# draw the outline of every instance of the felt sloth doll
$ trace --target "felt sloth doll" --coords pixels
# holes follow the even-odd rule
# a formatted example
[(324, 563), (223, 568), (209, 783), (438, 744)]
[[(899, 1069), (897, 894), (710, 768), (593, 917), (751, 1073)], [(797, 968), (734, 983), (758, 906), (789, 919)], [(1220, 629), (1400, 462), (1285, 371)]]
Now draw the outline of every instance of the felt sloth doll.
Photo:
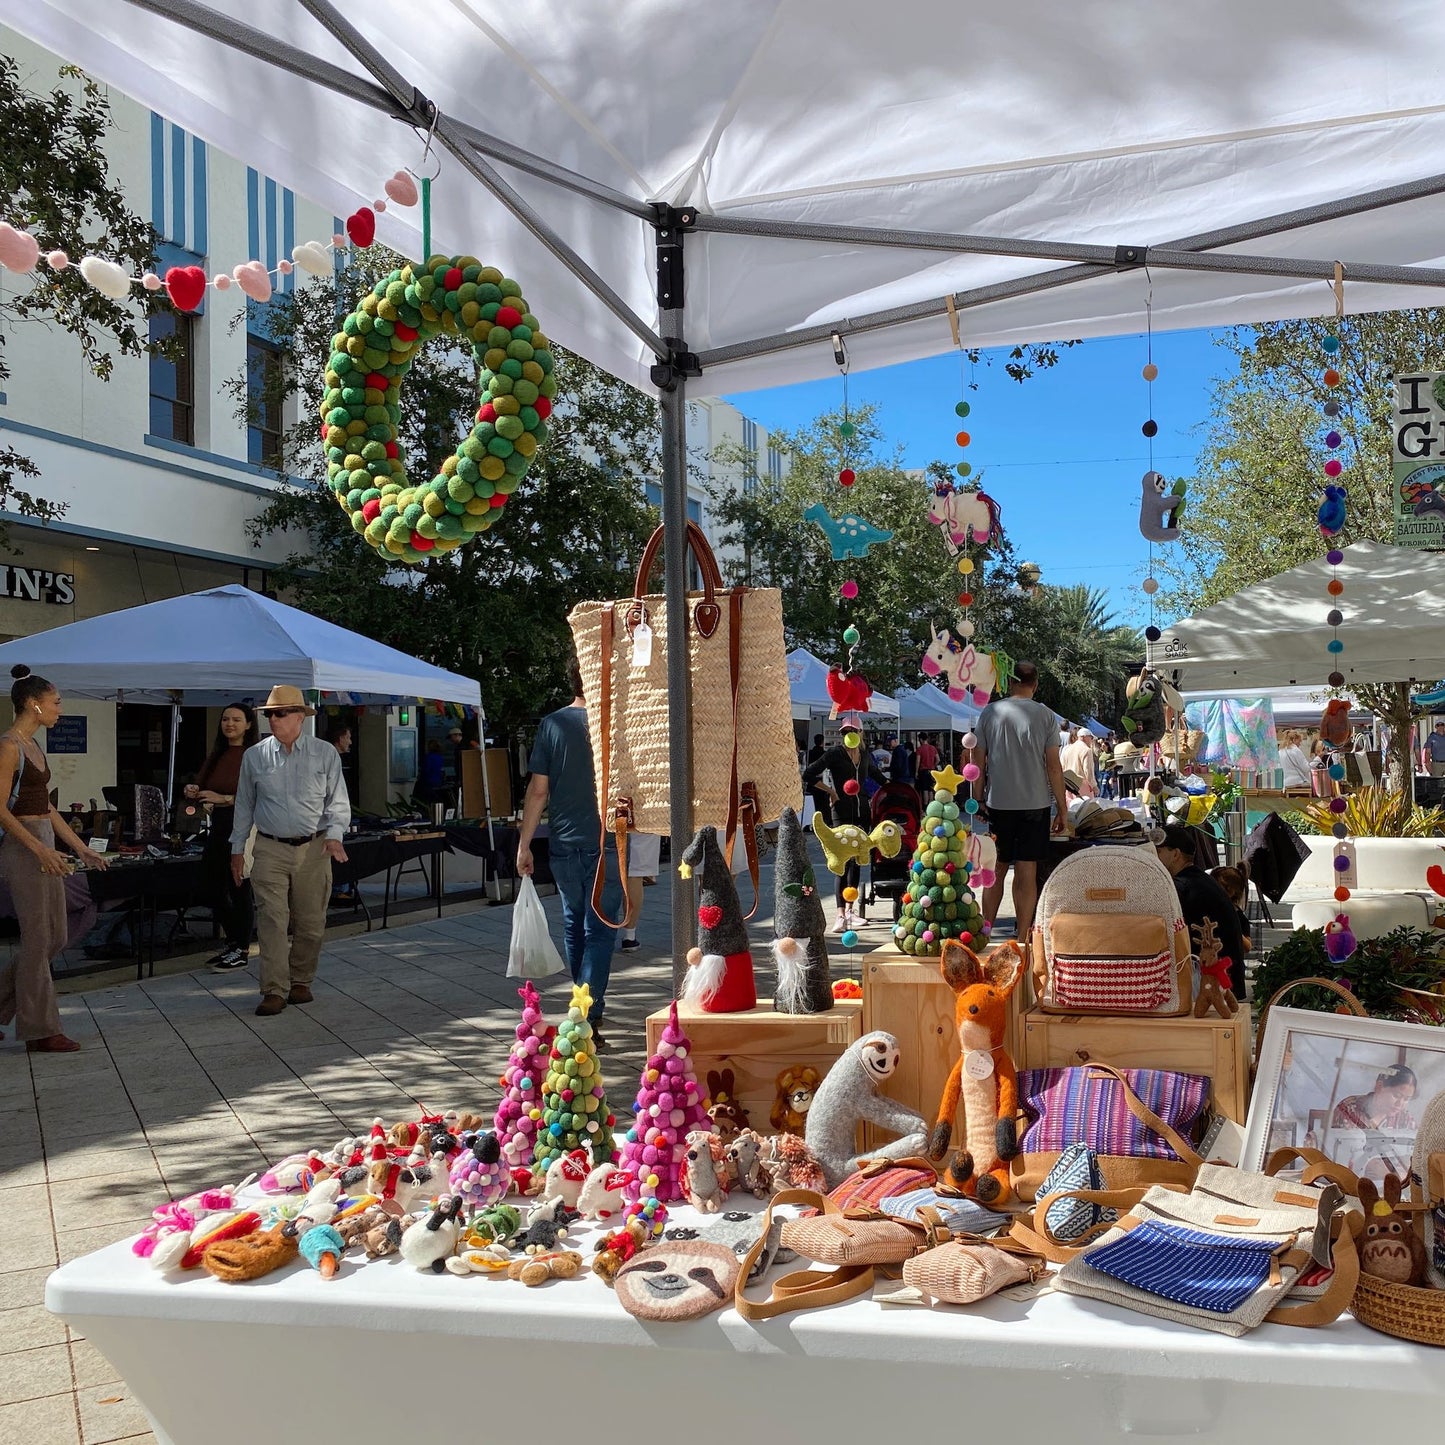
[(1383, 1182), (1383, 1199), (1372, 1180), (1362, 1178), (1359, 1183), (1359, 1197), (1365, 1213), (1365, 1227), (1360, 1249), (1360, 1268), (1364, 1273), (1398, 1284), (1414, 1286), (1422, 1285), (1426, 1279), (1427, 1254), (1423, 1241), (1416, 1232), (1410, 1216), (1399, 1210), (1402, 1188), (1400, 1178), (1390, 1174)]
[(640, 1251), (617, 1271), (613, 1282), (617, 1297), (630, 1314), (642, 1319), (671, 1322), (699, 1318), (732, 1302), (740, 1270), (740, 1261), (735, 1251), (723, 1245), (700, 1240), (663, 1240)]

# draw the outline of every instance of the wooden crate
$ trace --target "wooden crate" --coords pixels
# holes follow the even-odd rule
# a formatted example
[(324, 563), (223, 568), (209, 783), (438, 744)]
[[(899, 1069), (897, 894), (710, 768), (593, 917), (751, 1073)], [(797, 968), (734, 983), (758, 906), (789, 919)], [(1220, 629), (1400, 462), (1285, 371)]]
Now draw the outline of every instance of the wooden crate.
[[(885, 1089), (888, 1096), (917, 1111), (931, 1126), (951, 1068), (959, 1054), (954, 1022), (954, 995), (941, 977), (938, 959), (919, 960), (888, 946), (869, 955), (864, 963), (862, 1033), (884, 1030), (898, 1039), (901, 1051), (900, 1067)], [(1026, 976), (1012, 997), (1005, 1044), (1016, 1057), (1018, 1031), (1031, 986)], [(890, 1138), (865, 1123), (863, 1148), (874, 1148)]]
[[(824, 1075), (861, 1033), (862, 1002), (858, 1000), (838, 1000), (833, 1009), (819, 1014), (783, 1014), (766, 1007), (739, 1013), (709, 1013), (685, 1003), (678, 1003), (680, 1025), (691, 1040), (696, 1077), (705, 1087), (708, 1070), (730, 1068), (734, 1071), (736, 1096), (749, 1114), (752, 1127), (761, 1133), (774, 1133), (768, 1119), (775, 1099), (777, 1075), (792, 1065), (810, 1065)], [(670, 1014), (666, 1008), (650, 1014), (646, 1021), (648, 1054), (654, 1053)]]
[(1246, 1005), (1234, 1019), (1143, 1018), (1054, 1015), (1033, 1009), (1022, 1018), (1020, 1044), (1015, 1056), (1018, 1069), (1073, 1066), (1093, 1061), (1121, 1068), (1158, 1068), (1205, 1075), (1212, 1079), (1214, 1108), (1242, 1125), (1246, 1119), (1250, 1088), (1250, 1022)]

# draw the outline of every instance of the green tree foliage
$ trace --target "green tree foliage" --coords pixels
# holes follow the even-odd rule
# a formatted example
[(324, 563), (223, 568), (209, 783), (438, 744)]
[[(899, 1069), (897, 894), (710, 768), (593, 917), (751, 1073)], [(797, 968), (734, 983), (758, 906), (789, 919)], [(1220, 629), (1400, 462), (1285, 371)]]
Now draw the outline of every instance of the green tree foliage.
[[(642, 493), (642, 480), (658, 474), (658, 415), (653, 401), (557, 347), (559, 389), (550, 438), (497, 526), (456, 551), (417, 566), (387, 563), (359, 538), (325, 482), (325, 462), (316, 423), (325, 363), (340, 314), (401, 259), (377, 246), (353, 256), (335, 282), (312, 280), (270, 308), (269, 327), (287, 360), (272, 371), (265, 395), (249, 394), (245, 377), (230, 384), (243, 409), (298, 399), (302, 419), (282, 435), (281, 470), (292, 480), (251, 526), (255, 536), (284, 529), (294, 541), (293, 551), (272, 579), (300, 605), (329, 621), (480, 681), (490, 725), (508, 734), (564, 699), (564, 661), (572, 642), (565, 615), (580, 600), (620, 596), (631, 589), (631, 570), (656, 520)], [(404, 385), (400, 441), (412, 476), (432, 475), (461, 438), (477, 403), (476, 372), (469, 345), (440, 336), (419, 354)]]
[[(58, 68), (55, 87), (45, 92), (26, 87), (14, 57), (0, 58), (0, 218), (36, 237), (42, 254), (62, 248), (77, 262), (85, 254), (113, 260), (135, 273), (151, 268), (156, 237), (151, 227), (130, 209), (122, 191), (113, 181), (104, 149), (111, 122), (107, 93), (99, 84), (70, 65)], [(73, 267), (54, 273), (43, 262), (31, 276), (8, 278), (0, 305), (0, 389), (11, 372), (3, 347), (20, 325), (35, 324), (62, 329), (76, 340), (88, 367), (100, 379), (110, 378), (116, 354), (139, 357), (148, 349), (146, 318), (152, 302), (137, 288), (126, 301), (112, 301), (88, 285)], [(40, 475), (30, 458), (10, 447), (0, 448), (0, 508), (44, 521), (61, 516), (65, 507), (33, 495), (23, 486)]]

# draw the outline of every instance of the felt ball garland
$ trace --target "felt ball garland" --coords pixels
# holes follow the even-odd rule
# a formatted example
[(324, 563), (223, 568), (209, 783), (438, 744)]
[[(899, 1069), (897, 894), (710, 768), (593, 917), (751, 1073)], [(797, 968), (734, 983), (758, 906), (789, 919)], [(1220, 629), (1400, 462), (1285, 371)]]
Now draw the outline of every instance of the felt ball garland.
[[(320, 421), (330, 487), (358, 533), (383, 557), (416, 563), (432, 552), (452, 551), (493, 526), (546, 439), (556, 384), (550, 347), (516, 282), (471, 257), (433, 257), (422, 266), (405, 265), (378, 282), (341, 324), (327, 366)], [(479, 367), (480, 403), (471, 433), (427, 483), (409, 481), (398, 437), (401, 385), (421, 346), (442, 333), (469, 338)]]

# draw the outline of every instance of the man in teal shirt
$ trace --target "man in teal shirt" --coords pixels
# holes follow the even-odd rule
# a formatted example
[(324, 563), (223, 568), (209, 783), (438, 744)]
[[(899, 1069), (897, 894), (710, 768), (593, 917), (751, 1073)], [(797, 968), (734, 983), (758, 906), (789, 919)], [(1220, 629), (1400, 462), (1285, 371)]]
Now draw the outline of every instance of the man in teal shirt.
[[(568, 661), (568, 679), (574, 693), (573, 702), (543, 717), (531, 753), (517, 857), (517, 873), (530, 877), (534, 868), (531, 845), (545, 808), (548, 819), (549, 864), (563, 904), (564, 950), (574, 982), (588, 984), (593, 1002), (589, 1017), (598, 1049), (609, 1047), (601, 1033), (606, 991), (618, 933), (601, 919), (591, 905), (593, 883), (601, 856), (601, 824), (596, 795), (594, 766), (580, 672), (575, 656)], [(608, 918), (618, 919), (622, 901), (620, 879), (613, 865), (608, 867), (601, 904)]]

